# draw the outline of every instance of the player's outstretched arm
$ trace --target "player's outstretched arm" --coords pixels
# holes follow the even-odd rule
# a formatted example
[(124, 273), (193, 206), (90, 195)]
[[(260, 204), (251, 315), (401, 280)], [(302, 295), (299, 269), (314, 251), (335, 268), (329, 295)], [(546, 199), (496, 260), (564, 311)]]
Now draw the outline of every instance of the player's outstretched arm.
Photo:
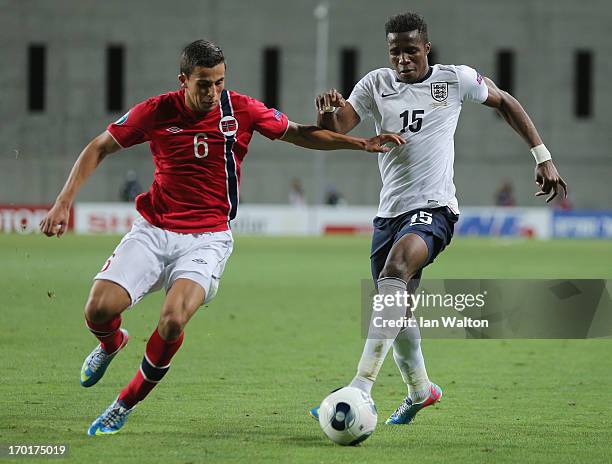
[(318, 126), (341, 134), (345, 134), (351, 131), (360, 121), (360, 117), (350, 103), (344, 99), (340, 92), (335, 89), (331, 89), (315, 97), (315, 104), (318, 112), (317, 123)]
[(552, 161), (550, 154), (544, 145), (541, 138), (529, 116), (518, 101), (510, 94), (498, 88), (492, 80), (484, 77), (488, 90), (488, 97), (483, 103), (489, 107), (493, 107), (524, 140), (528, 145), (536, 160), (535, 181), (540, 189), (535, 196), (550, 195), (546, 200), (547, 203), (556, 197), (560, 186), (563, 190), (564, 196), (567, 197), (567, 184), (561, 177)]
[(106, 130), (90, 142), (83, 150), (74, 165), (65, 184), (57, 198), (53, 206), (40, 223), (40, 229), (45, 235), (50, 237), (55, 235), (59, 238), (66, 230), (69, 218), (70, 209), (77, 193), (85, 181), (93, 172), (102, 160), (109, 154), (118, 151), (121, 147)]
[[(362, 150), (370, 152), (388, 152), (396, 145), (404, 144), (405, 142), (399, 135), (393, 134), (384, 134), (368, 139), (353, 137), (330, 131), (317, 126), (308, 126), (302, 125), (289, 121), (287, 130), (281, 140), (303, 147), (318, 150), (336, 150), (341, 149), (358, 150)], [(388, 144), (392, 146), (384, 145)]]

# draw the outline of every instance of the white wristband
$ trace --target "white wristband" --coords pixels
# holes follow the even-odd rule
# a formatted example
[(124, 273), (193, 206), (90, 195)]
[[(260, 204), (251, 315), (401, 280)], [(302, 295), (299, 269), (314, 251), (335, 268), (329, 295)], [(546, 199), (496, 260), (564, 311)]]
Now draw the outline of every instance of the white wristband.
[(551, 155), (549, 151), (544, 144), (540, 144), (530, 149), (531, 152), (535, 159), (536, 164), (540, 164), (544, 162), (552, 159)]

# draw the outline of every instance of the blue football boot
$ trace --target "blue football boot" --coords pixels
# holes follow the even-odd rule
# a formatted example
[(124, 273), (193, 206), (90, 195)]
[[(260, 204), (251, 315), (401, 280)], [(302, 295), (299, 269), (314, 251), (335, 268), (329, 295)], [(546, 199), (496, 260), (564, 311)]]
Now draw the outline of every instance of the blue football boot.
[(87, 435), (92, 436), (109, 435), (118, 433), (125, 423), (129, 415), (135, 408), (128, 409), (124, 403), (119, 400), (115, 400), (91, 425), (88, 430)]
[(123, 339), (119, 348), (110, 354), (106, 353), (100, 344), (90, 353), (83, 363), (80, 376), (80, 382), (83, 387), (90, 387), (96, 384), (101, 379), (110, 363), (119, 351), (125, 347), (128, 342), (129, 338), (127, 330), (123, 329), (120, 329), (123, 335)]
[(442, 396), (442, 390), (438, 385), (431, 383), (429, 395), (425, 400), (419, 403), (414, 403), (410, 397), (406, 397), (405, 399), (391, 416), (387, 419), (386, 424), (391, 425), (406, 425), (412, 422), (417, 413), (422, 409), (426, 407), (434, 404), (439, 401)]

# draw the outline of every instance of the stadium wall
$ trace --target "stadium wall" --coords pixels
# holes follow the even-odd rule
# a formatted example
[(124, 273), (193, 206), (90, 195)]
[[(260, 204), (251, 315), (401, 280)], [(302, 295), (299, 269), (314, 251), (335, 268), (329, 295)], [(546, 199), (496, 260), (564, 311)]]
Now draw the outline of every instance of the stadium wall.
[[(612, 211), (579, 210), (575, 211), (562, 211), (545, 208), (513, 208), (465, 207), (455, 228), (456, 235), (536, 239), (567, 238), (612, 239)], [(283, 205), (247, 205), (241, 207), (237, 220), (232, 222), (232, 231), (238, 235), (289, 236), (310, 236), (348, 234), (370, 234), (372, 230), (372, 219), (376, 213), (376, 208), (371, 206), (350, 206), (332, 207), (328, 206), (294, 207)], [(132, 203), (78, 203), (71, 212), (69, 230), (79, 234), (125, 234), (130, 230), (133, 223), (140, 216)], [(0, 205), (0, 233), (39, 234), (38, 224), (52, 205)]]
[[(0, 91), (2, 95), (0, 137), (2, 145), (0, 203), (36, 203), (53, 201), (81, 148), (132, 105), (152, 95), (175, 89), (179, 50), (189, 41), (205, 36), (220, 43), (228, 60), (228, 87), (262, 99), (262, 50), (271, 46), (280, 48), (279, 108), (297, 122), (313, 122), (315, 43), (314, 1), (286, 2), (278, 0), (259, 0), (251, 4), (236, 0), (184, 0), (180, 6), (160, 0), (134, 1), (10, 0), (0, 2), (0, 49), (5, 65), (0, 70)], [(608, 180), (612, 172), (612, 137), (606, 109), (612, 105), (612, 95), (607, 82), (612, 70), (612, 38), (607, 29), (612, 20), (612, 3), (605, 0), (591, 0), (588, 8), (573, 0), (528, 0), (511, 3), (504, 0), (436, 1), (414, 0), (409, 7), (425, 16), (438, 63), (468, 64), (495, 78), (497, 52), (508, 49), (515, 52), (514, 93), (531, 114), (562, 172), (570, 184), (572, 205), (581, 208), (609, 208), (612, 204)], [(309, 203), (316, 201), (321, 187), (334, 186), (352, 204), (376, 205), (380, 184), (375, 157), (363, 153), (341, 152), (326, 154), (323, 181), (309, 151), (255, 136), (243, 170), (242, 199), (245, 203), (286, 203), (291, 179), (300, 178)], [(519, 206), (536, 206), (541, 200), (533, 198), (533, 161), (522, 141), (491, 110), (467, 104), (457, 130), (455, 175), (460, 203), (488, 206), (503, 179), (511, 179)], [(383, 26), (387, 16), (405, 10), (406, 2), (389, 0), (374, 7), (368, 0), (338, 0), (331, 2), (328, 86), (340, 87), (340, 51), (348, 46), (358, 51), (357, 76), (387, 64)], [(83, 201), (115, 201), (127, 171), (134, 169), (145, 189), (154, 171), (146, 145), (108, 158), (78, 197)], [(122, 111), (106, 112), (106, 48), (114, 43), (125, 46), (125, 91)], [(27, 111), (27, 49), (32, 43), (46, 46), (45, 110), (41, 112)], [(581, 118), (574, 115), (575, 52), (590, 49), (594, 57), (592, 117)], [(371, 134), (372, 124), (362, 124), (359, 134)]]

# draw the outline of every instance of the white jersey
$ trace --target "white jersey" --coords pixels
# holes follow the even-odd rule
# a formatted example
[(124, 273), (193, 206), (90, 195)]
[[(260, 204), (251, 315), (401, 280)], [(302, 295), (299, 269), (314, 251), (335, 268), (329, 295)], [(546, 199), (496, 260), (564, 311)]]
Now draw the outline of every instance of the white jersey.
[(463, 102), (469, 100), (481, 103), (487, 99), (488, 91), (481, 75), (467, 65), (434, 65), (419, 83), (408, 84), (397, 81), (395, 72), (389, 68), (383, 68), (372, 71), (359, 81), (348, 99), (362, 121), (370, 117), (374, 119), (377, 133), (401, 133), (407, 143), (377, 157), (383, 184), (377, 216), (385, 218), (394, 217), (411, 210), (425, 207), (432, 208), (447, 205), (455, 214), (459, 213), (453, 180), (454, 134)]

